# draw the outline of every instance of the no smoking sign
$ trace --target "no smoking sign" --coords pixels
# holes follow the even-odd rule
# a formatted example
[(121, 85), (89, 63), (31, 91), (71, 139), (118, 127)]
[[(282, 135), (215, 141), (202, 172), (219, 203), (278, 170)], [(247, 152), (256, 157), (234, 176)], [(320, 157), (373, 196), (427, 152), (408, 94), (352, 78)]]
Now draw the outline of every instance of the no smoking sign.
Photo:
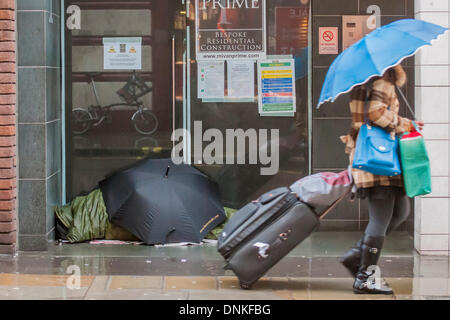
[(328, 30), (324, 32), (322, 38), (323, 36), (324, 41), (329, 42), (333, 40), (334, 39), (334, 35), (332, 31), (328, 31)]
[(338, 54), (338, 28), (336, 27), (320, 27), (319, 30), (319, 54)]

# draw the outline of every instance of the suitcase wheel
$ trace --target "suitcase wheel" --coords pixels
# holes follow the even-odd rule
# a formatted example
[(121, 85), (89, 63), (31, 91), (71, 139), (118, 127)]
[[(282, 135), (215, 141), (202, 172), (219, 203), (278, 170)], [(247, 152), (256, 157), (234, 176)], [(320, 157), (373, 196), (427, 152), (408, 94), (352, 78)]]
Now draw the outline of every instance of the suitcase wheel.
[(240, 282), (240, 287), (245, 290), (250, 290), (252, 286), (249, 284), (245, 283), (241, 281)]

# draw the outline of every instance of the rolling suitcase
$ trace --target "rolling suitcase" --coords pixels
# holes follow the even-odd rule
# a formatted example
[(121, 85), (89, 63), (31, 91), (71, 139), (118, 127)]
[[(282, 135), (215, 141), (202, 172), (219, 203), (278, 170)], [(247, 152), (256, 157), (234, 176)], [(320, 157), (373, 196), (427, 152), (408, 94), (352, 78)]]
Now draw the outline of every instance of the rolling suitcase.
[(348, 193), (336, 200), (326, 211), (319, 215), (307, 204), (300, 201), (296, 193), (289, 188), (283, 187), (271, 191), (263, 195), (259, 199), (248, 204), (235, 214), (225, 226), (218, 240), (218, 251), (226, 260), (225, 268), (233, 271), (239, 279), (241, 288), (248, 289), (273, 266), (313, 232), (317, 229), (320, 223), (320, 219), (333, 209)]

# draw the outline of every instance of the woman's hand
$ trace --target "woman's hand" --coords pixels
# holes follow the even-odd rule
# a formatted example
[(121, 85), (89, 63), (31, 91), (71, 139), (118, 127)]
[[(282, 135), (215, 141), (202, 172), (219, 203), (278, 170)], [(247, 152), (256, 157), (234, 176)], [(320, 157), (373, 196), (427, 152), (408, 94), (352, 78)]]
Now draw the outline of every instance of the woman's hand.
[(424, 126), (425, 125), (423, 121), (415, 121), (415, 122), (421, 132), (423, 130)]

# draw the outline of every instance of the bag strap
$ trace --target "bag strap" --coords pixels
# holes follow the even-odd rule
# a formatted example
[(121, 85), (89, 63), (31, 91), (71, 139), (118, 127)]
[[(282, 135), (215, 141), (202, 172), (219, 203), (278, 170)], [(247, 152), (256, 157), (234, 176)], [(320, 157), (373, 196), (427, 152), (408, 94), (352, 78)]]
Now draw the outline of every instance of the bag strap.
[(414, 120), (416, 120), (416, 117), (415, 113), (409, 103), (400, 87), (397, 85), (395, 86), (397, 90), (400, 94), (400, 95), (407, 106), (409, 110), (413, 116)]

